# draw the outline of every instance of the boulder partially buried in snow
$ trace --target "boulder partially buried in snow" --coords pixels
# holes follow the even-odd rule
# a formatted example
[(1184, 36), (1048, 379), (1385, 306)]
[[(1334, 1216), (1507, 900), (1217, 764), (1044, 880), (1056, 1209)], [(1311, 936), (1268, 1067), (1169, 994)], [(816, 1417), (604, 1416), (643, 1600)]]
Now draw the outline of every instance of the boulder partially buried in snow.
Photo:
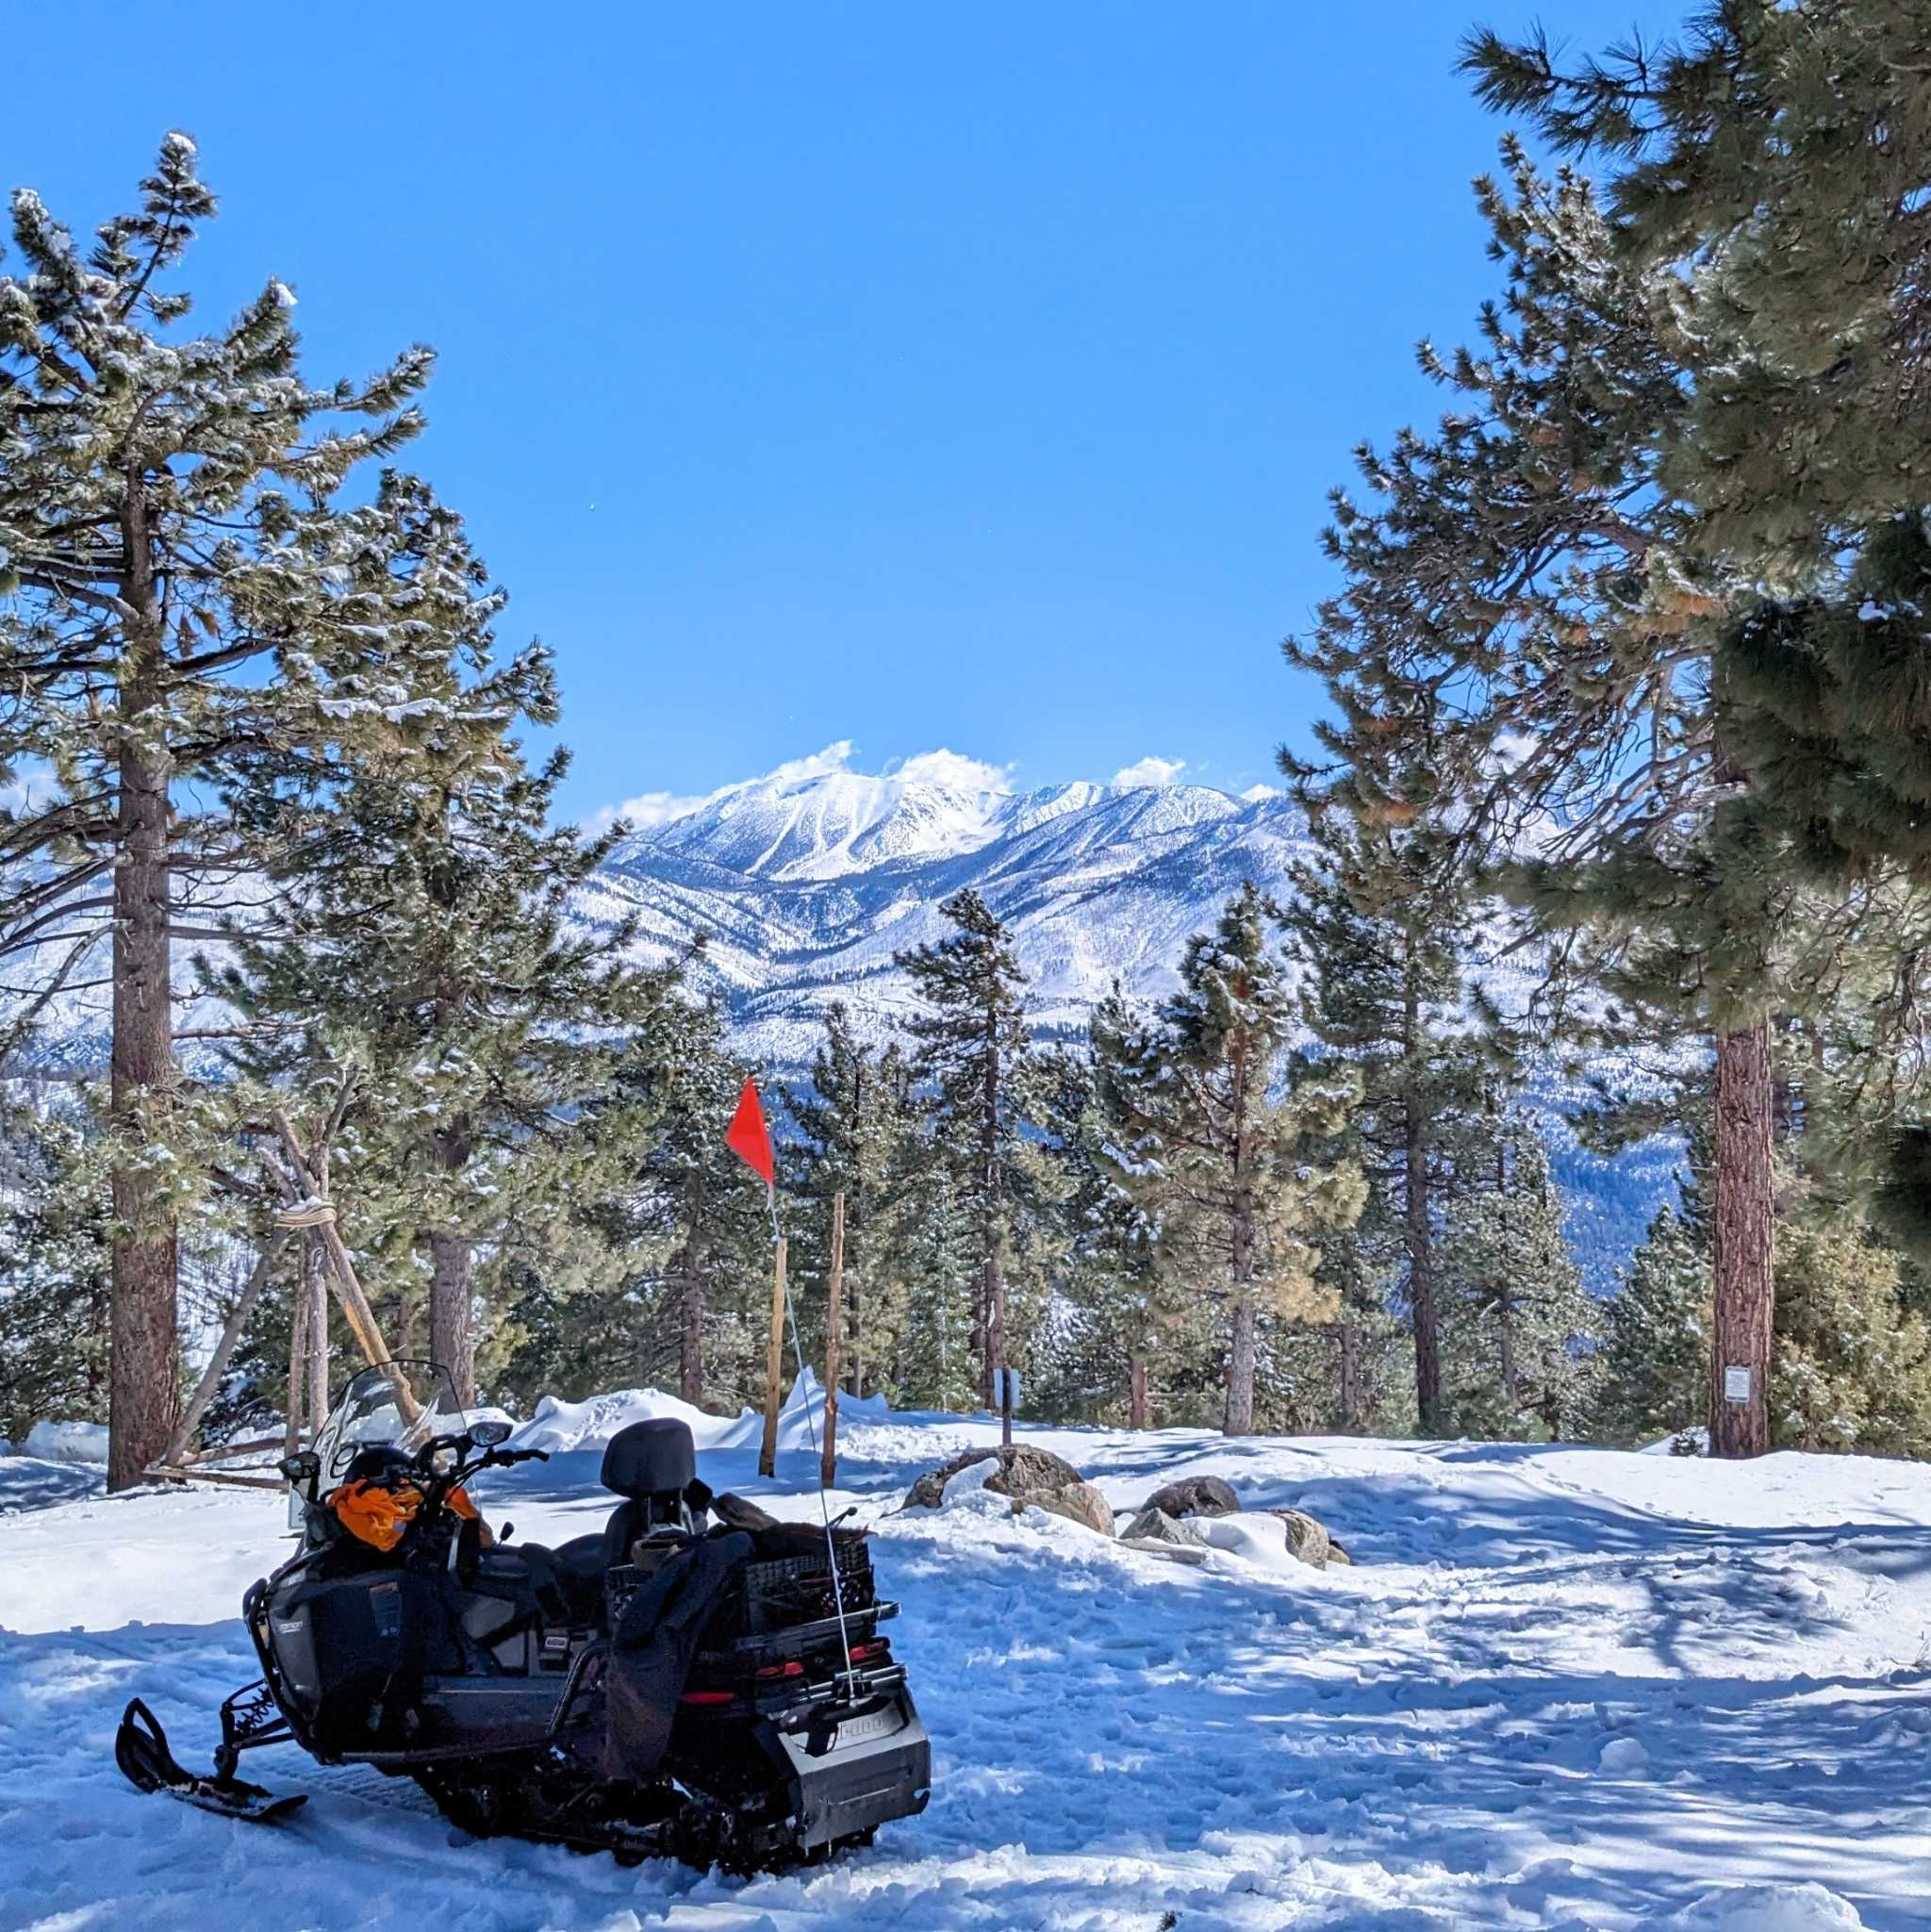
[(1211, 1474), (1183, 1478), (1160, 1490), (1147, 1499), (1145, 1509), (1159, 1511), (1171, 1518), (1213, 1517), (1237, 1513), (1241, 1507), (1238, 1495), (1227, 1481)]
[(1113, 1511), (1103, 1495), (1061, 1457), (1028, 1444), (965, 1452), (918, 1478), (907, 1494), (905, 1508), (940, 1508), (946, 1499), (948, 1485), (959, 1473), (989, 1461), (999, 1466), (983, 1475), (982, 1488), (1011, 1500), (1015, 1513), (1027, 1506), (1040, 1507), (1110, 1537), (1113, 1533)]
[(1303, 1511), (1291, 1509), (1278, 1509), (1264, 1512), (1279, 1520), (1283, 1526), (1287, 1549), (1291, 1555), (1316, 1568), (1325, 1568), (1331, 1562), (1351, 1566), (1352, 1559), (1317, 1520)]
[(1177, 1560), (1197, 1562), (1204, 1560), (1208, 1540), (1192, 1522), (1175, 1517), (1149, 1506), (1139, 1512), (1120, 1533), (1121, 1544)]

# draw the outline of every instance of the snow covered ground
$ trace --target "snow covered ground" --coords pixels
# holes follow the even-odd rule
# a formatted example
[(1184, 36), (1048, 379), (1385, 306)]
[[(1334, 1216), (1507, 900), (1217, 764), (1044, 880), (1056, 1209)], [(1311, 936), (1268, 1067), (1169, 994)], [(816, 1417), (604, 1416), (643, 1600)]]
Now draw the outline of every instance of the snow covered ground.
[[(949, 1416), (895, 1416), (871, 1408), (844, 1420), (840, 1497), (878, 1522), (876, 1562), (905, 1611), (893, 1632), (934, 1741), (937, 1788), (929, 1811), (832, 1867), (750, 1883), (506, 1841), (456, 1842), (412, 1786), (271, 1750), (253, 1762), (257, 1780), (315, 1794), (291, 1825), (250, 1827), (132, 1792), (111, 1768), (110, 1733), (129, 1693), (149, 1699), (186, 1761), (206, 1764), (220, 1697), (253, 1672), (237, 1612), (241, 1589), (282, 1554), (279, 1499), (236, 1491), (103, 1498), (74, 1465), (0, 1458), (0, 1927), (52, 1932), (362, 1928), (487, 1932), (880, 1928), (880, 1932), (1254, 1932), (1279, 1927), (1423, 1932), (1472, 1927), (1798, 1932), (1931, 1926), (1931, 1467), (1782, 1455), (1747, 1467), (1575, 1449), (1024, 1430), (1084, 1469), (1122, 1507), (1181, 1473), (1223, 1474), (1249, 1506), (1294, 1504), (1319, 1515), (1360, 1560), (1356, 1569), (1264, 1568), (1217, 1551), (1197, 1569), (1115, 1547), (1079, 1527), (967, 1493), (943, 1512), (883, 1516), (913, 1475), (994, 1430)], [(526, 1537), (555, 1542), (602, 1522), (595, 1442), (635, 1406), (557, 1408), (538, 1421), (558, 1453), (494, 1487), (487, 1507)], [(800, 1416), (790, 1417), (777, 1484), (759, 1483), (743, 1425), (712, 1425), (701, 1471), (789, 1514), (816, 1514)]]

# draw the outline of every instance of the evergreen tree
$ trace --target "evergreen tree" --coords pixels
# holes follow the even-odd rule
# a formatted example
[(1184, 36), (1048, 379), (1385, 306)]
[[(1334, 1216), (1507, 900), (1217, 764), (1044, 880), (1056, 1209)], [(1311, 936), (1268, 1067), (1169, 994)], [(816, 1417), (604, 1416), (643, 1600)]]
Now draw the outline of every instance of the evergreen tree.
[[(1746, 796), (1748, 816), (1785, 840), (1785, 858), (1836, 898), (1866, 895), (1886, 868), (1919, 885), (1931, 877), (1931, 693), (1913, 668), (1925, 652), (1931, 550), (1920, 452), (1931, 416), (1923, 376), (1927, 247), (1922, 189), (1931, 163), (1931, 113), (1922, 77), (1931, 56), (1931, 21), (1910, 0), (1724, 0), (1678, 41), (1624, 46), (1565, 68), (1541, 32), (1516, 45), (1490, 32), (1471, 37), (1466, 60), (1490, 104), (1527, 114), (1560, 146), (1607, 157), (1619, 252), (1627, 272), (1663, 278), (1686, 358), (1681, 408), (1668, 419), (1662, 467), (1697, 516), (1699, 546), (1746, 586), (1716, 636), (1708, 678), (1725, 783)], [(1862, 1145), (1880, 1148), (1906, 1120), (1879, 1201), (1921, 1243), (1926, 1131), (1910, 1120), (1923, 1103), (1908, 1092)], [(1895, 1011), (1914, 1005), (1917, 950), (1907, 946)], [(1897, 1086), (1894, 1059), (1880, 1053), (1878, 1083)]]
[(1459, 842), (1485, 852), (1499, 883), (1519, 893), (1545, 934), (1586, 924), (1609, 937), (1646, 933), (1685, 961), (1680, 988), (1716, 1041), (1716, 1357), (1752, 1369), (1752, 1402), (1713, 1405), (1718, 1453), (1756, 1453), (1768, 1445), (1767, 1376), (1772, 1308), (1772, 1016), (1789, 999), (1776, 950), (1788, 919), (1783, 831), (1752, 801), (1712, 698), (1711, 663), (1725, 619), (1749, 592), (1748, 574), (1709, 546), (1668, 460), (1691, 405), (1698, 354), (1679, 307), (1680, 276), (1625, 257), (1588, 182), (1566, 171), (1545, 179), (1512, 140), (1504, 145), (1511, 185), (1479, 185), (1507, 295), (1483, 312), (1481, 348), (1443, 358), (1424, 346), (1424, 368), (1456, 393), (1433, 437), (1405, 431), (1387, 455), (1363, 449), (1359, 464), (1378, 503), (1366, 509), (1338, 496), (1329, 545), (1347, 582), (1289, 656), (1327, 678), (1341, 718), (1322, 735), (1345, 768), (1338, 787), (1345, 801), (1387, 815), (1446, 809)]
[[(237, 879), (264, 871), (244, 794), (261, 746), (322, 773), (364, 763), (429, 764), (494, 726), (436, 697), (448, 686), (447, 635), (417, 632), (413, 610), (429, 586), (384, 566), (393, 534), (386, 507), (343, 504), (343, 485), (366, 461), (389, 454), (419, 427), (408, 401), (427, 380), (430, 353), (415, 348), (368, 383), (312, 386), (300, 374), (289, 289), (273, 280), (223, 330), (195, 338), (181, 328), (190, 302), (172, 282), (185, 249), (215, 208), (187, 136), (168, 135), (137, 211), (110, 218), (83, 250), (28, 190), (13, 196), (13, 233), (24, 272), (0, 279), (0, 776), (31, 759), (53, 774), (52, 797), (0, 814), (0, 954), (30, 960), (42, 998), (102, 979), (111, 987), (112, 1044), (108, 1133), (113, 1201), (109, 1484), (126, 1487), (166, 1445), (175, 1415), (176, 1230), (201, 1181), (204, 1150), (183, 1111), (172, 1026), (172, 950), (183, 936), (204, 936)], [(272, 903), (255, 920), (265, 935), (278, 916)]]
[(1475, 1159), (1489, 1169), (1483, 1184), (1464, 1191), (1450, 1209), (1444, 1245), (1451, 1260), (1444, 1281), (1449, 1410), (1459, 1432), (1485, 1437), (1561, 1439), (1578, 1433), (1591, 1378), (1595, 1312), (1563, 1234), (1563, 1203), (1552, 1181), (1545, 1151), (1532, 1126), (1517, 1115), (1503, 1119)]
[[(1445, 1417), (1437, 1293), (1438, 1218), (1457, 1176), (1456, 1146), (1488, 1096), (1492, 1049), (1466, 1025), (1461, 953), (1473, 923), (1466, 877), (1425, 826), (1379, 823), (1329, 809), (1310, 820), (1311, 861), (1296, 864), (1287, 922), (1294, 951), (1305, 973), (1300, 1016), (1323, 1047), (1357, 1072), (1362, 1100), (1351, 1127), (1375, 1198), (1400, 1230), (1399, 1289), (1412, 1327), (1417, 1409), (1425, 1430), (1440, 1431)], [(1342, 1412), (1350, 1413), (1355, 1398), (1344, 1395)]]
[(1406, 1261), (1405, 1216), (1370, 1173), (1362, 1215), (1353, 1227), (1330, 1232), (1324, 1240), (1316, 1287), (1331, 1297), (1332, 1320), (1291, 1327), (1275, 1350), (1283, 1385), (1270, 1395), (1271, 1406), (1288, 1414), (1293, 1430), (1352, 1434), (1411, 1435), (1418, 1428), (1411, 1321), (1405, 1326), (1392, 1311)]
[(108, 1183), (99, 1136), (83, 1119), (28, 1104), (8, 1124), (0, 1170), (0, 1435), (19, 1445), (36, 1421), (107, 1420), (111, 1227)]
[(473, 1400), (478, 1253), (492, 1266), (569, 1217), (572, 1202), (607, 1191), (635, 1149), (622, 1146), (612, 1109), (589, 1113), (627, 1052), (622, 1034), (662, 1025), (671, 976), (631, 966), (627, 926), (594, 935), (569, 917), (569, 902), (610, 846), (548, 823), (566, 755), (529, 770), (507, 734), (519, 715), (555, 715), (547, 662), (518, 660), (503, 674), (488, 673), (488, 619), (497, 607), (454, 519), (408, 479), (388, 478), (382, 492), (413, 575), (438, 586), (443, 600), (419, 599), (418, 631), (450, 625), (449, 652), (477, 673), (468, 700), (493, 719), (494, 735), (451, 773), (372, 770), (318, 788), (282, 770), (262, 824), (292, 828), (285, 843), (301, 866), (286, 923), (300, 944), (237, 930), (232, 961), (207, 981), (244, 1021), (227, 1052), (244, 1080), (237, 1091), (243, 1116), (263, 1117), (274, 1093), (328, 1080), (353, 1088), (337, 1179), (361, 1238), (406, 1279), (421, 1281), (426, 1297), (428, 1351)]
[(1120, 1173), (1099, 1094), (1099, 1059), (1131, 1032), (1132, 1017), (1116, 985), (1094, 1014), (1089, 1033), (1095, 1071), (1079, 1082), (1080, 1115), (1063, 1142), (1071, 1183), (1066, 1208), (1067, 1247), (1050, 1356), (1037, 1360), (1049, 1372), (1041, 1391), (1047, 1412), (1146, 1428), (1151, 1425), (1156, 1385), (1171, 1393), (1177, 1384), (1201, 1379), (1219, 1355), (1206, 1304), (1159, 1263), (1156, 1219)]
[(728, 1051), (722, 1016), (714, 1004), (671, 999), (645, 1046), (627, 1053), (615, 1070), (612, 1094), (651, 1122), (646, 1148), (612, 1210), (612, 1246), (633, 1257), (627, 1290), (641, 1305), (640, 1332), (669, 1336), (681, 1397), (696, 1405), (728, 1406), (763, 1395), (772, 1230), (764, 1188), (722, 1138), (750, 1069)]
[(1040, 1074), (1029, 1045), (1023, 1000), (1024, 979), (1006, 929), (974, 889), (966, 888), (944, 901), (939, 910), (956, 930), (945, 939), (895, 955), (920, 1003), (907, 1023), (916, 1046), (912, 1073), (923, 1093), (932, 1156), (949, 1169), (952, 1197), (971, 1212), (978, 1231), (972, 1343), (982, 1397), (990, 1406), (993, 1370), (1008, 1361), (1007, 1284), (1026, 1208), (1048, 1189), (1046, 1159), (1026, 1131), (1041, 1111)]
[(1654, 1218), (1623, 1282), (1604, 1308), (1590, 1432), (1599, 1439), (1633, 1443), (1684, 1432), (1706, 1421), (1708, 1412), (1709, 1322), (1708, 1241), (1692, 1214), (1681, 1215), (1666, 1205)]
[(1120, 1179), (1158, 1220), (1160, 1264), (1222, 1306), (1229, 1329), (1225, 1432), (1252, 1432), (1261, 1310), (1282, 1319), (1331, 1313), (1314, 1280), (1321, 1257), (1316, 1237), (1357, 1218), (1364, 1190), (1359, 1168), (1346, 1164), (1314, 1164), (1322, 1144), (1337, 1135), (1360, 1092), (1349, 1074), (1284, 1059), (1296, 1007), (1283, 966), (1268, 945), (1280, 911), (1249, 883), (1230, 900), (1213, 933), (1194, 936), (1181, 966), (1180, 990), (1162, 1005), (1152, 1024), (1119, 1029), (1114, 1014), (1095, 1016), (1095, 1062)]
[(969, 1410), (983, 1400), (974, 1358), (982, 1271), (979, 1258), (983, 1226), (970, 1200), (959, 1192), (948, 1163), (920, 1161), (912, 1167), (890, 1213), (892, 1267), (904, 1291), (904, 1317), (893, 1343), (892, 1379), (897, 1405), (954, 1412)]
[(1902, 1307), (1898, 1257), (1872, 1242), (1861, 1227), (1841, 1224), (1824, 1228), (1786, 1227), (1780, 1233), (1778, 1332), (1773, 1398), (1778, 1445), (1792, 1448), (1920, 1457), (1931, 1450), (1931, 1330), (1922, 1316)]
[(802, 1290), (800, 1313), (827, 1306), (820, 1278), (829, 1252), (831, 1203), (837, 1193), (845, 1196), (842, 1362), (852, 1395), (864, 1395), (867, 1369), (875, 1383), (889, 1377), (891, 1339), (903, 1322), (903, 1311), (884, 1263), (895, 1157), (912, 1120), (909, 1079), (902, 1050), (896, 1041), (874, 1049), (860, 1039), (843, 1001), (826, 1008), (824, 1039), (815, 1054), (810, 1085), (785, 1095), (800, 1133), (787, 1151), (788, 1192), (802, 1209), (798, 1265), (791, 1272)]

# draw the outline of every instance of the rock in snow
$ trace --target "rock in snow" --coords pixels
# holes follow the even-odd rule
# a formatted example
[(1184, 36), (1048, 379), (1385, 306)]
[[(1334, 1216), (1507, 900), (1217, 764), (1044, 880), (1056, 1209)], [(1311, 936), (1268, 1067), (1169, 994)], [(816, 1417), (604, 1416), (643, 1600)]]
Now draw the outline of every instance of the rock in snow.
[(1119, 1534), (1122, 1541), (1136, 1546), (1155, 1546), (1163, 1555), (1174, 1550), (1203, 1551), (1208, 1546), (1205, 1535), (1189, 1521), (1176, 1517), (1160, 1509), (1149, 1506), (1139, 1512)]
[(1241, 1507), (1238, 1495), (1228, 1482), (1216, 1476), (1201, 1475), (1164, 1486), (1147, 1499), (1147, 1509), (1160, 1511), (1173, 1518), (1225, 1515), (1238, 1512)]
[(1028, 1506), (1042, 1508), (1110, 1537), (1114, 1534), (1114, 1513), (1104, 1495), (1081, 1478), (1078, 1470), (1057, 1455), (1032, 1445), (1019, 1445), (966, 1451), (917, 1478), (906, 1495), (904, 1508), (937, 1508), (957, 1497), (951, 1487), (954, 1478), (981, 1464), (992, 1465), (973, 1485), (1011, 1499), (1015, 1512)]

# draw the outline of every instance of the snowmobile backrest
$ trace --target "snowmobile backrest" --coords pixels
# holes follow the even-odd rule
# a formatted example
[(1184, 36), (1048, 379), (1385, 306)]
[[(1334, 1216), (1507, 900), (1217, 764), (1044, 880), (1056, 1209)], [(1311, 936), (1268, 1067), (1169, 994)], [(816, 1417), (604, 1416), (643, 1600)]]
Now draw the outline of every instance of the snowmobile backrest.
[(695, 1478), (694, 1443), (689, 1426), (674, 1418), (658, 1418), (633, 1423), (617, 1433), (606, 1446), (601, 1476), (602, 1486), (619, 1495), (634, 1500), (684, 1491)]

